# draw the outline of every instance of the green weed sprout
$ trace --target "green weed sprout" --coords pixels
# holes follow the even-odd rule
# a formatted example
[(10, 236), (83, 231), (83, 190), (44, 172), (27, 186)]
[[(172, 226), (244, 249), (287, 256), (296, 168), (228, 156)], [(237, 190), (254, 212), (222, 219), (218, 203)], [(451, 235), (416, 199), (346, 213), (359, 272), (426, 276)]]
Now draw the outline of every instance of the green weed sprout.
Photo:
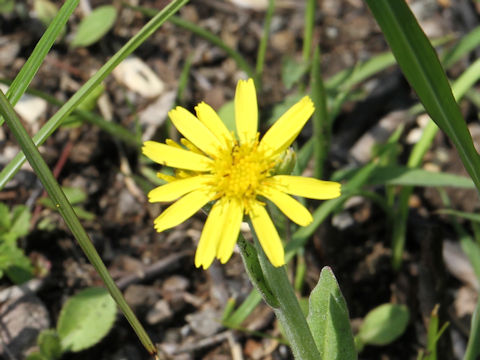
[(14, 283), (19, 284), (29, 280), (33, 275), (33, 267), (30, 260), (25, 254), (22, 249), (18, 247), (17, 241), (19, 238), (28, 234), (30, 225), (31, 214), (28, 207), (21, 205), (17, 206), (10, 210), (6, 204), (0, 202), (0, 277), (6, 276)]
[(37, 339), (38, 351), (29, 355), (26, 360), (56, 360), (61, 358), (62, 354), (69, 352), (78, 352), (90, 348), (99, 342), (106, 336), (113, 326), (117, 312), (117, 308), (115, 302), (106, 289), (99, 287), (93, 287), (82, 290), (67, 300), (62, 309), (55, 329), (48, 329), (41, 332)]

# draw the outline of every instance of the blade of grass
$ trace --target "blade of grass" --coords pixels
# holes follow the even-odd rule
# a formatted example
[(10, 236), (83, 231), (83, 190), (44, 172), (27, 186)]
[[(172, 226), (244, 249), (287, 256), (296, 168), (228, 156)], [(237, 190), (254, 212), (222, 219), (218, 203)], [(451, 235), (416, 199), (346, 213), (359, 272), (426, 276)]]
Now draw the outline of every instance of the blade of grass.
[(457, 103), (454, 98), (444, 71), (432, 46), (421, 29), (406, 3), (402, 0), (385, 1), (365, 0), (381, 28), (404, 74), (416, 92), (428, 113), (437, 124), (451, 139), (458, 151), (464, 165), (480, 192), (480, 157), (474, 148), (472, 139)]
[(94, 267), (104, 282), (111, 295), (122, 311), (144, 346), (150, 354), (154, 355), (157, 351), (155, 347), (137, 318), (124, 299), (122, 294), (111, 277), (86, 232), (82, 226), (71, 205), (55, 179), (52, 173), (46, 164), (32, 140), (27, 133), (4, 94), (0, 90), (0, 113), (4, 118), (9, 128), (20, 145), (27, 157), (30, 164), (39, 178), (56, 207), (87, 257)]
[(264, 22), (263, 34), (260, 42), (257, 54), (256, 71), (256, 76), (259, 81), (261, 80), (261, 75), (263, 74), (263, 70), (265, 61), (265, 56), (270, 32), (270, 28), (271, 22), (275, 8), (275, 0), (269, 0)]
[(316, 0), (307, 0), (307, 3), (305, 13), (305, 24), (303, 42), (303, 47), (302, 52), (303, 60), (306, 64), (310, 59), (311, 50), (313, 42), (313, 33), (315, 18), (315, 7)]
[[(153, 18), (133, 37), (106, 63), (98, 70), (96, 74), (85, 83), (50, 119), (33, 138), (36, 147), (41, 144), (60, 126), (62, 122), (90, 92), (94, 88), (99, 85), (102, 80), (122, 61), (147, 39), (166, 21), (177, 11), (189, 1), (187, 0), (174, 0), (164, 8)], [(14, 158), (0, 173), (0, 190), (4, 187), (7, 182), (14, 176), (26, 159), (24, 153), (19, 153)]]
[[(402, 256), (405, 245), (405, 240), (409, 208), (409, 199), (413, 192), (413, 187), (404, 187), (401, 191), (398, 197), (397, 216), (394, 216), (393, 230), (392, 235), (392, 264), (394, 269), (398, 270), (401, 264)], [(415, 145), (411, 152), (407, 163), (407, 167), (412, 168), (416, 168), (420, 166), (423, 158), (426, 153), (431, 146), (439, 128), (433, 121), (429, 121), (423, 132), (421, 139)], [(467, 92), (476, 82), (480, 77), (480, 60), (477, 60), (465, 71), (461, 75), (452, 85), (453, 93), (457, 101), (460, 101)], [(419, 106), (414, 106), (409, 110), (413, 114), (420, 113), (423, 109), (420, 103)]]
[(318, 47), (314, 51), (311, 74), (312, 99), (316, 110), (313, 115), (313, 123), (314, 155), (315, 159), (314, 170), (314, 176), (320, 180), (323, 176), (323, 171), (324, 165), (330, 145), (331, 129), (331, 120), (330, 122), (327, 106), (327, 97), (321, 73), (321, 68), (320, 51)]
[[(79, 3), (79, 0), (67, 0), (60, 9), (57, 14), (48, 27), (35, 47), (32, 53), (19, 72), (10, 86), (6, 94), (8, 101), (14, 106), (27, 89), (33, 78), (42, 64), (45, 57), (55, 41), (63, 29), (67, 21)], [(3, 123), (3, 119), (0, 117), (0, 127)]]
[(445, 53), (442, 57), (441, 55), (442, 63), (446, 69), (453, 65), (459, 60), (467, 53), (473, 50), (480, 45), (480, 27), (476, 27), (471, 31), (467, 34), (461, 37), (461, 38), (453, 48)]
[(463, 360), (473, 360), (478, 359), (478, 355), (480, 354), (480, 297), (479, 299), (472, 317), (471, 323), (470, 334), (465, 355)]

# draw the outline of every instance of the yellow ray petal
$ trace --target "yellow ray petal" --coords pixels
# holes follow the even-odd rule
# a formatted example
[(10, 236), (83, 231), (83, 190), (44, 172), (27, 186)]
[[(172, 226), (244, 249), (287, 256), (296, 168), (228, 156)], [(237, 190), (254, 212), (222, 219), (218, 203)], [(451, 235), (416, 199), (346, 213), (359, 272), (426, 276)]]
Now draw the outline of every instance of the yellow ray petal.
[(227, 213), (224, 219), (222, 229), (222, 233), (220, 241), (218, 245), (217, 253), (217, 257), (222, 264), (226, 263), (230, 258), (233, 252), (236, 243), (238, 239), (238, 235), (240, 230), (240, 226), (243, 218), (243, 206), (240, 202), (235, 200), (231, 200), (225, 207)]
[(289, 194), (314, 199), (324, 200), (339, 197), (341, 194), (341, 186), (339, 182), (324, 181), (313, 178), (284, 175), (278, 175), (271, 178), (274, 182), (274, 184), (279, 184), (279, 189), (284, 191)]
[(186, 194), (203, 187), (210, 181), (213, 180), (211, 176), (201, 176), (196, 176), (178, 180), (175, 180), (164, 185), (158, 187), (154, 189), (148, 193), (149, 202), (166, 202), (173, 201)]
[(312, 222), (313, 220), (312, 216), (308, 210), (299, 202), (295, 199), (283, 192), (270, 187), (268, 190), (261, 194), (271, 201), (289, 218), (296, 223), (301, 226), (306, 226)]
[(187, 150), (181, 149), (164, 144), (152, 141), (146, 141), (143, 146), (142, 153), (152, 160), (162, 165), (167, 166), (195, 171), (209, 171), (213, 162), (212, 160), (205, 156), (193, 153)]
[(233, 142), (232, 134), (229, 131), (214, 109), (207, 104), (201, 101), (195, 108), (196, 113), (198, 118), (220, 141), (224, 146), (228, 146), (229, 144)]
[(234, 102), (235, 110), (235, 117), (237, 133), (241, 144), (246, 143), (255, 139), (257, 133), (258, 121), (258, 111), (256, 93), (254, 83), (252, 79), (245, 80), (240, 80), (237, 85)]
[(181, 223), (196, 213), (197, 211), (214, 197), (213, 193), (203, 190), (197, 190), (186, 195), (171, 205), (159, 216), (154, 220), (155, 229), (159, 232), (163, 231), (166, 229), (171, 228)]
[(173, 176), (159, 172), (155, 175), (157, 175), (157, 177), (163, 180), (168, 183), (174, 181), (178, 179), (174, 176)]
[(265, 253), (273, 266), (278, 267), (285, 264), (284, 253), (284, 249), (276, 229), (270, 217), (264, 207), (259, 202), (253, 202), (249, 215), (253, 224), (254, 229), (261, 245)]
[(269, 154), (281, 152), (291, 145), (315, 110), (312, 100), (307, 96), (305, 96), (280, 117), (264, 135), (260, 142), (260, 150), (264, 150)]
[(180, 133), (201, 150), (211, 156), (215, 156), (218, 152), (219, 148), (222, 145), (212, 132), (189, 111), (181, 107), (177, 107), (169, 112), (169, 116), (173, 123)]
[(211, 265), (216, 254), (219, 240), (221, 236), (221, 227), (218, 225), (225, 222), (225, 218), (226, 212), (223, 206), (223, 201), (217, 201), (211, 209), (203, 229), (195, 255), (195, 265), (197, 268), (201, 266), (206, 269)]

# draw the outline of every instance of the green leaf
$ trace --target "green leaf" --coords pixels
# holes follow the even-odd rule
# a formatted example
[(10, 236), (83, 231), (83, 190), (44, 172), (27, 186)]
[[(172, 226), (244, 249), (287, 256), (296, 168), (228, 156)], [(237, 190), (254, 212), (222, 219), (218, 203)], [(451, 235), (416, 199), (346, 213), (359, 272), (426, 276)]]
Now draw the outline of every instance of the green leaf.
[(454, 64), (466, 54), (473, 50), (480, 45), (480, 27), (476, 27), (466, 35), (462, 36), (461, 38), (453, 48), (447, 52), (442, 57), (442, 62), (445, 68), (449, 68), (450, 66)]
[(116, 7), (109, 5), (105, 6), (101, 6), (92, 11), (87, 17), (82, 20), (78, 27), (76, 35), (71, 44), (73, 47), (88, 46), (98, 41), (111, 29), (115, 22), (117, 15)]
[(288, 96), (281, 102), (273, 106), (271, 115), (268, 118), (266, 122), (268, 126), (270, 126), (274, 124), (289, 108), (299, 101), (302, 97), (303, 96), (299, 93), (295, 93), (295, 94)]
[(363, 323), (360, 328), (359, 332), (356, 337), (356, 339), (360, 344), (367, 345), (385, 345), (390, 343), (402, 335), (406, 328), (409, 320), (409, 313), (408, 308), (404, 305), (391, 304), (383, 304), (370, 311), (366, 316)]
[(117, 309), (114, 301), (106, 289), (98, 287), (85, 289), (81, 291), (67, 301), (63, 307), (60, 314), (57, 325), (57, 331), (60, 338), (63, 351), (68, 351), (77, 352), (90, 347), (97, 343), (109, 332), (113, 325), (116, 315)]
[(473, 141), (454, 97), (447, 78), (434, 50), (404, 0), (386, 1), (367, 0), (368, 5), (380, 26), (405, 76), (417, 94), (432, 119), (451, 139), (458, 151), (464, 165), (480, 192), (480, 158), (473, 145)]
[(229, 131), (233, 131), (235, 134), (236, 132), (235, 116), (234, 105), (234, 101), (228, 101), (218, 110), (218, 114), (221, 119), (224, 123)]
[(465, 355), (463, 360), (476, 360), (480, 354), (480, 298), (479, 298), (474, 312), (472, 317), (470, 330), (470, 334)]
[(438, 213), (456, 216), (456, 217), (460, 217), (471, 221), (480, 222), (480, 214), (471, 213), (467, 212), (459, 211), (452, 209), (441, 209), (437, 211), (439, 212)]
[(62, 349), (60, 340), (59, 336), (56, 331), (57, 330), (51, 329), (41, 331), (37, 339), (37, 343), (40, 349), (40, 353), (50, 360), (55, 360), (60, 358), (62, 354)]
[(46, 357), (39, 352), (35, 352), (30, 354), (26, 357), (26, 360), (51, 360), (51, 359)]
[(7, 14), (13, 11), (14, 10), (15, 0), (0, 0), (0, 14)]
[(357, 358), (352, 332), (350, 326), (348, 311), (346, 303), (331, 268), (325, 266), (321, 272), (319, 281), (315, 288), (311, 292), (309, 300), (309, 311), (307, 320), (318, 349), (323, 359), (334, 360), (345, 360)]
[(11, 226), (11, 222), (10, 213), (8, 206), (4, 203), (0, 203), (0, 235), (5, 232), (9, 230)]
[(24, 205), (17, 205), (13, 210), (11, 220), (12, 221), (11, 226), (9, 230), (10, 233), (14, 234), (17, 238), (28, 234), (30, 225), (31, 214), (29, 208)]
[[(61, 187), (62, 190), (66, 196), (68, 200), (72, 205), (76, 205), (77, 204), (82, 203), (86, 200), (87, 196), (83, 190), (79, 188), (73, 187)], [(51, 209), (56, 210), (57, 208), (54, 203), (50, 198), (42, 198), (38, 200), (38, 203), (42, 205)]]
[(282, 81), (284, 85), (287, 90), (291, 89), (307, 72), (310, 66), (306, 63), (301, 62), (299, 63), (291, 57), (286, 57), (283, 62), (282, 67)]
[[(35, 48), (7, 91), (6, 96), (13, 107), (18, 101), (27, 89), (30, 83), (38, 70), (51, 47), (59, 35), (63, 30), (66, 23), (78, 4), (79, 0), (66, 0), (54, 19), (48, 27), (35, 47)], [(3, 118), (0, 118), (0, 125), (3, 125)]]
[(39, 20), (46, 26), (48, 26), (52, 21), (58, 13), (58, 9), (56, 5), (50, 1), (46, 0), (35, 0), (34, 3), (34, 10)]

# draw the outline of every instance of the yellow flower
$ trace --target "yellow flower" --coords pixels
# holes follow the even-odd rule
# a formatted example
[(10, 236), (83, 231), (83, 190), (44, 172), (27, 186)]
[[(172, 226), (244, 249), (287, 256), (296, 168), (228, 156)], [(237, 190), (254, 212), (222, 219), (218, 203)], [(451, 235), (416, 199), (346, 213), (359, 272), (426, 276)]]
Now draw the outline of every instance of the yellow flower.
[(290, 219), (303, 227), (312, 222), (312, 216), (306, 208), (290, 195), (300, 196), (315, 199), (330, 199), (340, 196), (340, 183), (323, 181), (312, 178), (275, 174), (274, 169), (282, 159), (284, 154), (301, 130), (314, 111), (314, 105), (307, 95), (283, 114), (259, 141), (258, 116), (256, 93), (253, 80), (238, 82), (234, 101), (237, 138), (228, 130), (215, 111), (208, 105), (202, 102), (195, 107), (197, 117), (182, 107), (171, 110), (169, 116), (175, 126), (184, 137), (182, 146), (169, 139), (165, 144), (152, 141), (144, 142), (143, 153), (157, 163), (178, 169), (175, 176), (158, 175), (169, 182), (152, 190), (148, 195), (150, 202), (175, 202), (159, 215), (154, 222), (156, 230), (160, 232), (178, 225), (193, 215), (207, 203), (214, 202), (203, 229), (195, 257), (195, 265), (207, 269), (216, 257), (224, 264), (232, 255), (244, 214), (249, 216), (262, 247), (271, 263), (277, 267), (285, 264), (283, 245), (261, 198), (270, 200)]

